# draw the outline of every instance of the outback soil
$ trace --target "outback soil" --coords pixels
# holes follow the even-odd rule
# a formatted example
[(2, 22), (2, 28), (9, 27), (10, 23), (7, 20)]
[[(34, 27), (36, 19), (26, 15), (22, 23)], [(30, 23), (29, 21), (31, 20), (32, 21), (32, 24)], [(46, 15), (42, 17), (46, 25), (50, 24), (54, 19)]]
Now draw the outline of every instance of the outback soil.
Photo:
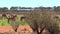
[[(26, 33), (33, 32), (31, 28), (29, 27), (31, 26), (19, 26), (17, 32), (21, 32)], [(12, 27), (13, 26), (0, 26), (0, 33), (11, 32), (15, 32)]]
[[(0, 26), (0, 34), (29, 34), (33, 32), (33, 31), (30, 26), (19, 26), (17, 32), (15, 32), (13, 28), (11, 27), (13, 26)], [(44, 30), (42, 34), (48, 34), (50, 33), (46, 31), (48, 30)]]

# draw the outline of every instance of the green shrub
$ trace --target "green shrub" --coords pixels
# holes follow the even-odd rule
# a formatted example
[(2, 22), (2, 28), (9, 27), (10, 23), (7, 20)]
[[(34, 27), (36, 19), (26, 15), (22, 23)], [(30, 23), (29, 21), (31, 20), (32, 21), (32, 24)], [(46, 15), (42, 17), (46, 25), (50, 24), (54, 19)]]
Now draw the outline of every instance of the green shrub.
[(9, 26), (11, 24), (8, 23), (8, 19), (4, 17), (0, 19), (0, 26)]
[[(0, 26), (10, 26), (9, 22), (8, 24), (8, 19), (5, 17), (4, 17), (0, 19)], [(21, 21), (21, 18), (16, 18), (16, 22), (21, 25), (23, 26), (27, 26), (29, 24), (25, 21)]]

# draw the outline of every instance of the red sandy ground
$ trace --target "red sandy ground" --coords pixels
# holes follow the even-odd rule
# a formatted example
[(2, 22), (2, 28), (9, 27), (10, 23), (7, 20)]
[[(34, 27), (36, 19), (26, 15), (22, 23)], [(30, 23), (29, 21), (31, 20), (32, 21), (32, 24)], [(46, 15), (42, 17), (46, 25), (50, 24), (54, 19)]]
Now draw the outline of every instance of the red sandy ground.
[[(12, 26), (0, 26), (0, 33), (9, 32), (15, 31), (12, 29)], [(23, 31), (29, 32), (33, 32), (31, 28), (29, 27), (31, 26), (19, 26), (17, 31), (20, 32), (25, 32)]]
[[(17, 32), (18, 34), (18, 32), (26, 34), (25, 33), (26, 33), (29, 34), (27, 33), (32, 33), (33, 32), (31, 28), (29, 27), (31, 26), (19, 26)], [(14, 33), (14, 31), (12, 27), (13, 26), (0, 26), (0, 33), (2, 33), (9, 32), (7, 33), (12, 32)], [(45, 31), (44, 29), (43, 34), (46, 34), (44, 32), (48, 31), (46, 30)], [(48, 32), (48, 33), (49, 33), (50, 32)]]

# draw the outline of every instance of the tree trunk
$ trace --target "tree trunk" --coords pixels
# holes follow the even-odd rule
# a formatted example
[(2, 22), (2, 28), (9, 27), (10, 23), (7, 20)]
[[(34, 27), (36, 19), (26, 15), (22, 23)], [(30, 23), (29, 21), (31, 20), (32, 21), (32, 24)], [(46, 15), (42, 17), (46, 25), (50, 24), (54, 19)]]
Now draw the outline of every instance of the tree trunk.
[(54, 34), (53, 30), (51, 33), (50, 31), (50, 34)]
[(13, 28), (16, 33), (19, 26), (12, 26), (12, 28)]
[(54, 34), (54, 30), (47, 30), (51, 33), (49, 34)]
[(40, 33), (37, 28), (37, 34), (41, 34)]
[(40, 30), (39, 34), (43, 34), (42, 33), (45, 28), (45, 26)]

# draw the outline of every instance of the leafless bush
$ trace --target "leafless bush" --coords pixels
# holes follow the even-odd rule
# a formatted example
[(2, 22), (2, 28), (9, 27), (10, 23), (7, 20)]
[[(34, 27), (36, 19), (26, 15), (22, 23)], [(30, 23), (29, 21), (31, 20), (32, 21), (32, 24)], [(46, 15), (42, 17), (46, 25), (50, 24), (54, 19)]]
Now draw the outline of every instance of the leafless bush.
[(28, 15), (27, 16), (26, 18), (25, 18), (27, 22), (28, 22), (30, 26), (33, 30), (35, 32), (37, 32), (37, 34), (42, 34), (43, 30), (46, 28), (50, 33), (51, 34), (55, 34), (55, 32), (58, 34), (59, 34), (58, 31), (60, 29), (57, 29), (58, 25), (56, 20), (55, 22), (55, 20), (51, 18), (51, 14), (49, 12), (45, 12), (35, 11), (30, 11), (32, 12)]

